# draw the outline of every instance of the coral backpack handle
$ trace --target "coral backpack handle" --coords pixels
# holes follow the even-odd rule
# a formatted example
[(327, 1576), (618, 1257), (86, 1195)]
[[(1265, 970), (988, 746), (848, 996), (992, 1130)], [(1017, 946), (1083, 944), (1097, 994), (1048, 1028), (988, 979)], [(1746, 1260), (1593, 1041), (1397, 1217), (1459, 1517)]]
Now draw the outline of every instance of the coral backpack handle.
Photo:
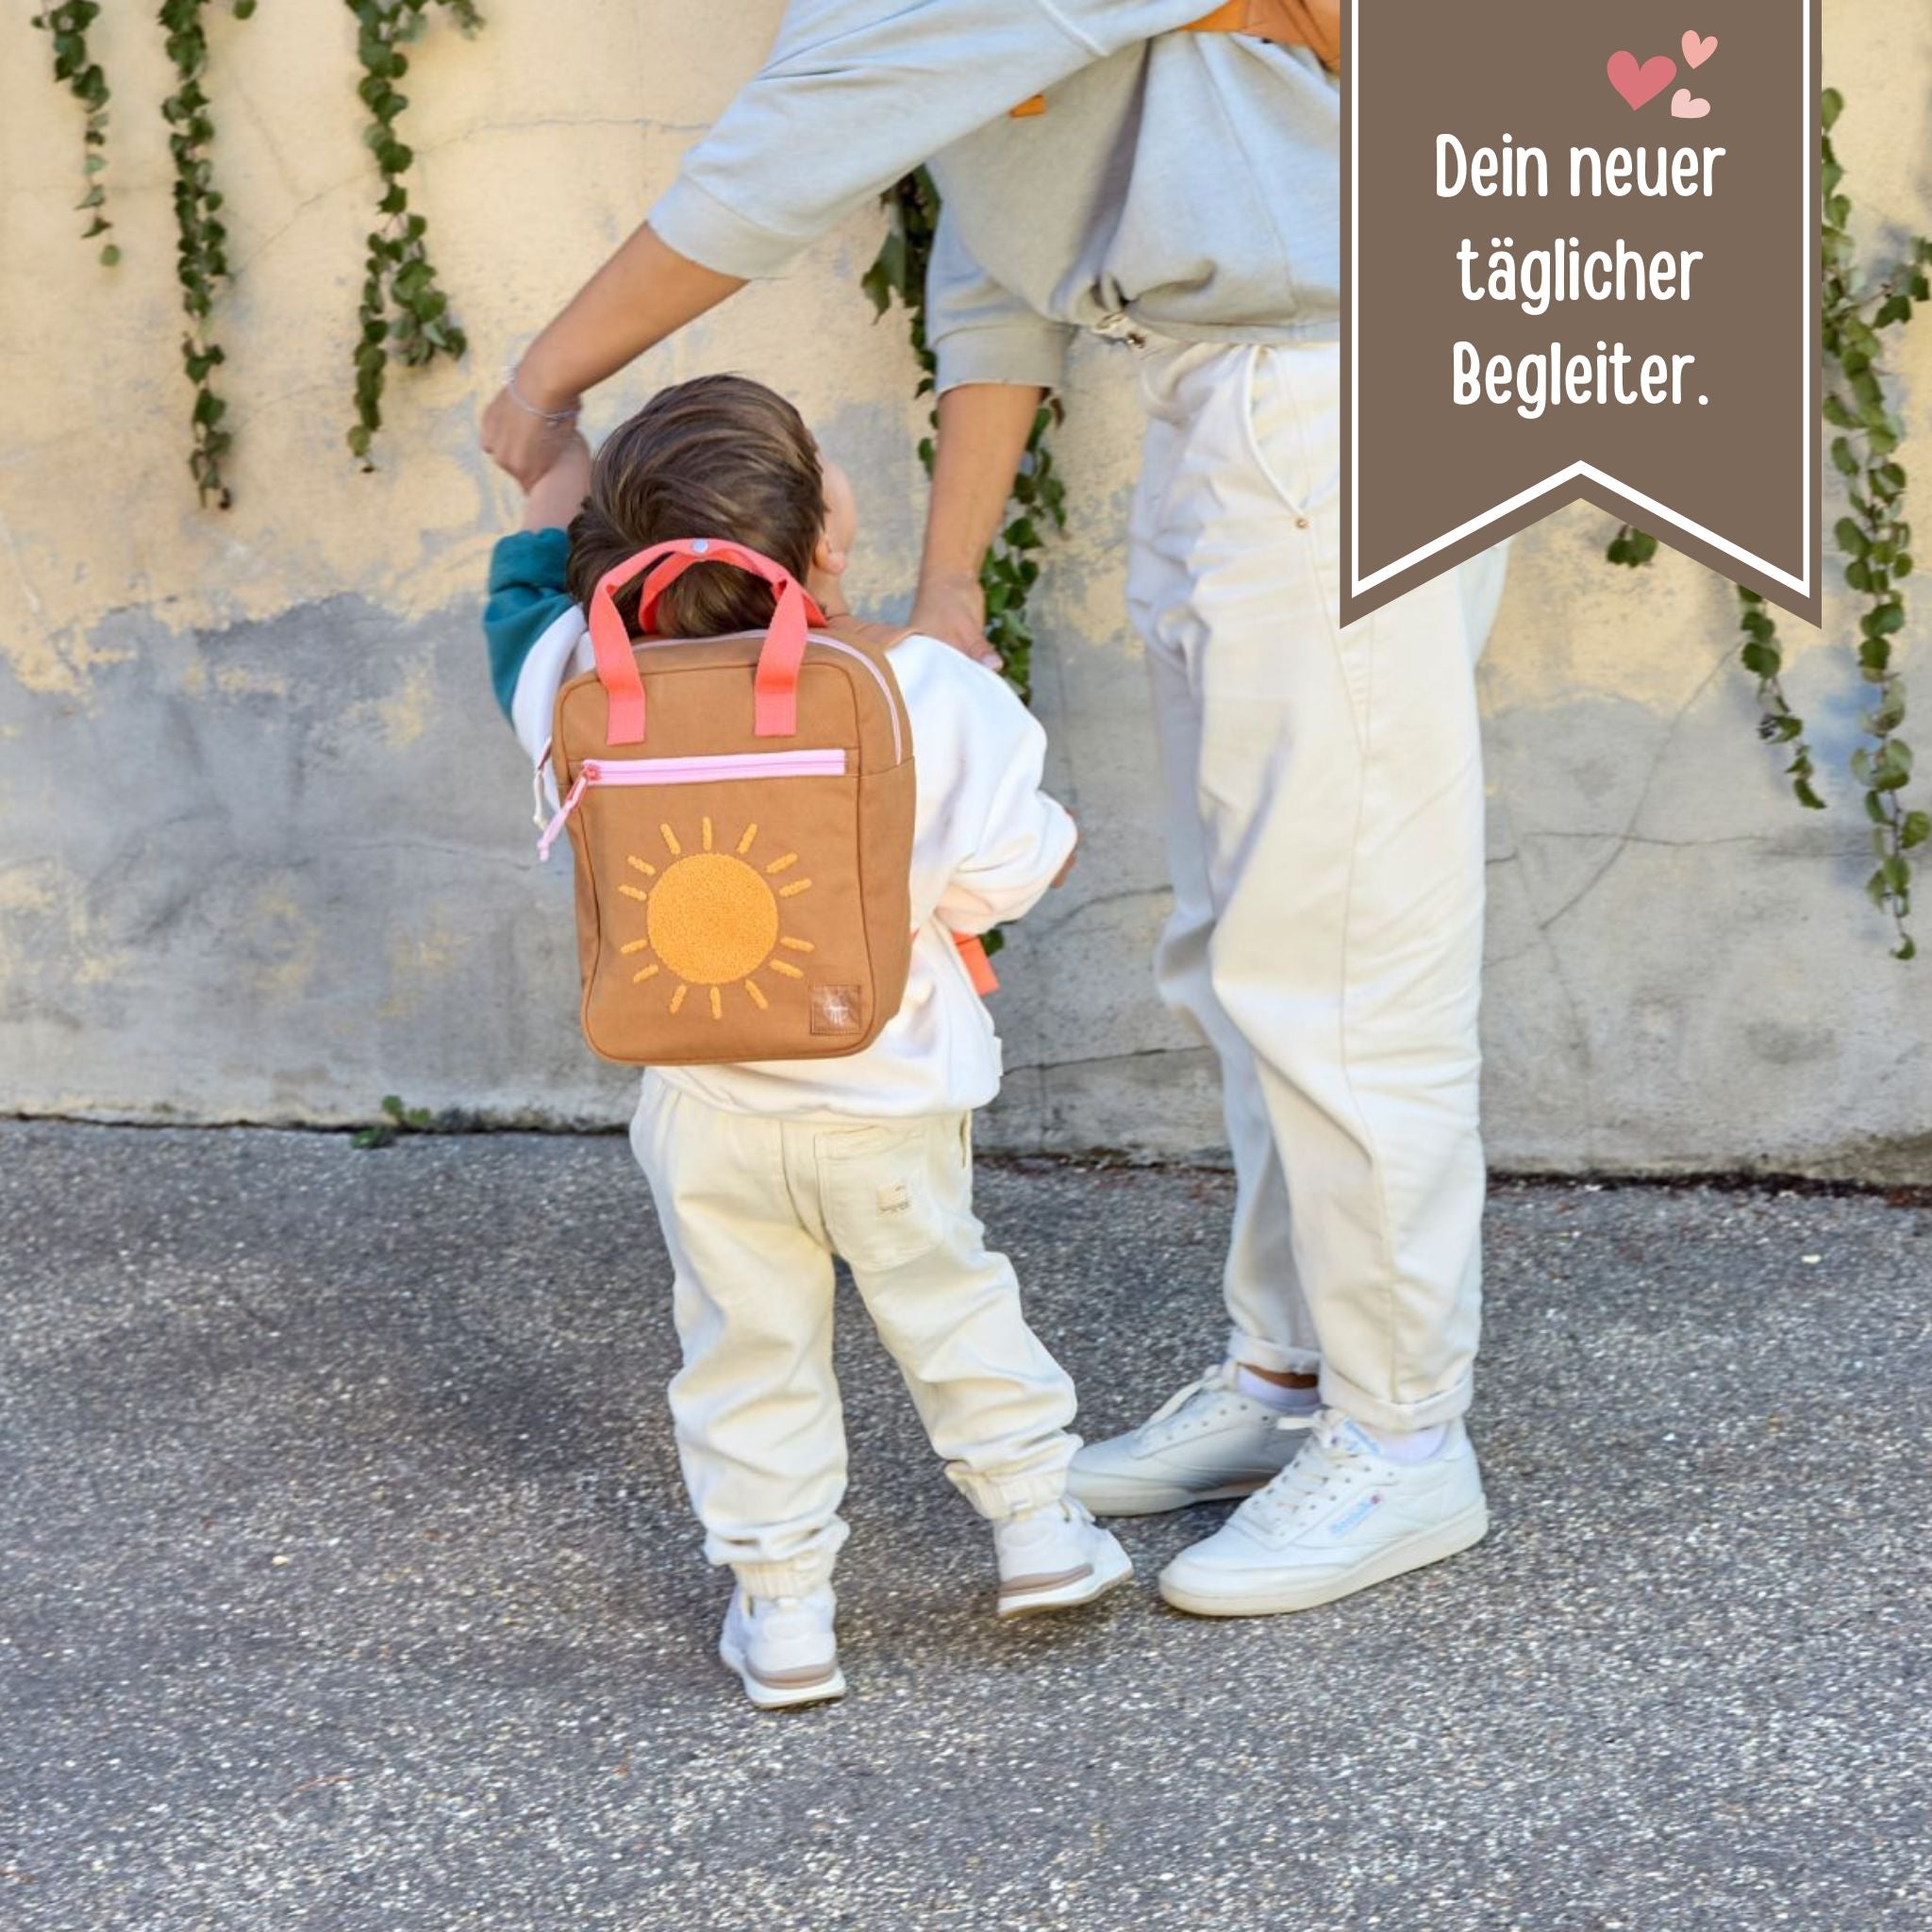
[(607, 742), (615, 745), (642, 742), (645, 735), (645, 696), (628, 632), (615, 607), (615, 594), (653, 565), (640, 594), (639, 626), (646, 634), (653, 628), (658, 600), (667, 588), (696, 563), (727, 563), (761, 578), (773, 587), (775, 611), (758, 661), (755, 682), (755, 736), (788, 737), (796, 734), (796, 687), (811, 625), (824, 625), (824, 615), (802, 585), (783, 566), (758, 553), (725, 540), (696, 538), (661, 542), (634, 555), (601, 577), (590, 604), (590, 628), (598, 676), (608, 697)]

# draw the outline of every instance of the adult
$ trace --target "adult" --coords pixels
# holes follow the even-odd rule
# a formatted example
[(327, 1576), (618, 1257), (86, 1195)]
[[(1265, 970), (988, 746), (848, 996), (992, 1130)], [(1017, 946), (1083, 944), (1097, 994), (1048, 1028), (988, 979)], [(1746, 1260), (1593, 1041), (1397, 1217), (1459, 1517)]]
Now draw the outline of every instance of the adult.
[[(939, 388), (939, 448), (914, 623), (970, 652), (986, 652), (978, 577), (1037, 409), (1076, 332), (1093, 329), (1130, 347), (1148, 417), (1126, 590), (1152, 671), (1175, 905), (1156, 962), (1162, 994), (1217, 1050), (1238, 1191), (1224, 1287), (1232, 1326), (1224, 1359), (1130, 1433), (1081, 1451), (1074, 1488), (1097, 1512), (1138, 1513), (1245, 1494), (1242, 1507), (1161, 1575), (1169, 1601), (1205, 1614), (1256, 1614), (1307, 1607), (1467, 1547), (1488, 1525), (1480, 1477), (1463, 1428), (1477, 1338), (1483, 1164), (1476, 1121), (1484, 805), (1473, 672), (1501, 585), (1497, 559), (1449, 574), (1344, 631), (1339, 625), (1339, 92), (1314, 50), (1287, 44), (1280, 0), (1242, 0), (1202, 22), (1199, 0), (792, 0), (774, 47), (638, 231), (535, 341), (485, 417), (485, 447), (524, 482), (544, 471), (583, 391), (753, 278), (778, 273), (815, 237), (928, 157), (944, 201), (927, 298)], [(1299, 38), (1321, 39), (1336, 0), (1297, 0)]]

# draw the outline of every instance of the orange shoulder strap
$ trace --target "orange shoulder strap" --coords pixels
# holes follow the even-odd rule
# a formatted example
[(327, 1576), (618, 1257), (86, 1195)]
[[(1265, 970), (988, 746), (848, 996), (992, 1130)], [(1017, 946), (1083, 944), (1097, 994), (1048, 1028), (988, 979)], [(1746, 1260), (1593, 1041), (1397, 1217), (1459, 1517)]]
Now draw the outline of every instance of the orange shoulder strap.
[[(1283, 45), (1307, 45), (1331, 70), (1340, 67), (1339, 8), (1324, 0), (1227, 0), (1180, 31), (1246, 34)], [(1047, 106), (1044, 95), (1037, 94), (1009, 110), (1012, 118), (1029, 118), (1043, 113)]]
[(954, 934), (953, 940), (975, 992), (983, 998), (999, 990), (1000, 985), (982, 940), (975, 936)]

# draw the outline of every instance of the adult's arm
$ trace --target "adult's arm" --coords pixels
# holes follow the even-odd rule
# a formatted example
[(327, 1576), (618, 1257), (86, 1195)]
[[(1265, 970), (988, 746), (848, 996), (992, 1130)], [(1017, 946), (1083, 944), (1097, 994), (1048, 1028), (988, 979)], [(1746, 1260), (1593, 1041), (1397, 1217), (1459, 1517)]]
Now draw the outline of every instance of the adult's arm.
[(547, 473), (575, 432), (575, 421), (567, 414), (585, 391), (743, 286), (743, 280), (701, 266), (664, 243), (648, 223), (639, 228), (535, 341), (517, 367), (514, 396), (507, 387), (489, 406), (482, 422), (482, 447), (527, 491)]
[(519, 366), (516, 387), (525, 408), (505, 391), (491, 403), (484, 421), (485, 448), (525, 486), (543, 471), (569, 431), (531, 411), (562, 412), (590, 389), (751, 279), (774, 274), (855, 208), (943, 147), (1101, 57), (1188, 24), (1202, 0), (793, 0), (767, 61), (685, 158), (679, 176), (641, 227), (541, 337)]
[(916, 627), (989, 664), (997, 661), (986, 641), (980, 566), (1005, 514), (1012, 483), (1044, 394), (1058, 385), (1074, 327), (1044, 318), (980, 266), (961, 241), (951, 208), (942, 207), (926, 281), (927, 330), (937, 362), (939, 430), (924, 553), (912, 620)]
[(911, 618), (912, 626), (991, 665), (999, 661), (987, 643), (980, 567), (1001, 521), (1044, 390), (1034, 385), (985, 382), (954, 387), (940, 397), (939, 432), (921, 573)]

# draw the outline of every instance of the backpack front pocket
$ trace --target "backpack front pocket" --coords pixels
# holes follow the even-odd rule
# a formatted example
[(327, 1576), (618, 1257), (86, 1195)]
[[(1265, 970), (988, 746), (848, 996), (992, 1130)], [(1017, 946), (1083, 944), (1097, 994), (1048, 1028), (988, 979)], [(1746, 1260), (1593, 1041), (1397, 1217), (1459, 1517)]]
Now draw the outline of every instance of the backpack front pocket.
[(841, 749), (816, 749), (645, 759), (587, 759), (579, 768), (572, 786), (541, 837), (538, 848), (540, 859), (545, 859), (588, 790), (594, 787), (646, 787), (754, 781), (774, 778), (844, 776), (848, 767), (848, 754)]
[(875, 1008), (875, 972), (858, 887), (859, 873), (858, 778), (849, 753), (837, 751), (634, 761), (594, 760), (570, 828), (581, 878), (595, 903), (599, 942), (590, 963), (584, 1023), (592, 1045), (611, 1058), (655, 1065), (847, 1053), (869, 1031)]

